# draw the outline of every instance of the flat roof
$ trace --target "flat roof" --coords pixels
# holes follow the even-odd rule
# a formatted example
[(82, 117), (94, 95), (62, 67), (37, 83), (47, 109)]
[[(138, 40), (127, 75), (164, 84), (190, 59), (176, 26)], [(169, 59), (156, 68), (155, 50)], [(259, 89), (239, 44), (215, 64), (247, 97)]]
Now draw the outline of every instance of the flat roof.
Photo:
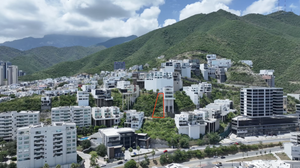
[(99, 129), (99, 132), (101, 132), (107, 136), (117, 136), (121, 133), (128, 132), (135, 132), (135, 130), (131, 128), (107, 128), (105, 129)]

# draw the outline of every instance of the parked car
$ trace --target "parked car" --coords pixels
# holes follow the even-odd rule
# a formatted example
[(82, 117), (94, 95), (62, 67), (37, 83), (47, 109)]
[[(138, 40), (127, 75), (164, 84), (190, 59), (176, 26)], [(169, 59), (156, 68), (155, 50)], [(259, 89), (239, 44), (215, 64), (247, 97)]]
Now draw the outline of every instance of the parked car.
[(124, 161), (119, 161), (118, 164), (122, 164), (123, 162)]
[(222, 166), (222, 163), (220, 162), (215, 165), (217, 166)]
[(239, 143), (237, 142), (234, 143), (237, 145), (239, 145)]
[(213, 158), (218, 158), (218, 156), (213, 156)]
[(133, 154), (136, 155), (135, 151)]
[(124, 159), (124, 161), (127, 161), (127, 159)]
[(105, 167), (107, 165), (104, 164), (102, 165), (101, 166), (101, 167)]
[(221, 159), (225, 159), (225, 156), (221, 156)]
[(162, 152), (165, 153), (169, 151), (165, 150)]

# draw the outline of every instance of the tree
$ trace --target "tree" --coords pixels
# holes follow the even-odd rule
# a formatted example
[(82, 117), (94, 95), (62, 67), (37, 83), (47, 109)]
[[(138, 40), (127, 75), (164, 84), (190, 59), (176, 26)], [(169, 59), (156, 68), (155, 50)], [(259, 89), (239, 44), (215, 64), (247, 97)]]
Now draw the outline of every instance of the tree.
[(144, 158), (147, 163), (147, 166), (150, 162), (149, 159), (147, 155), (147, 153), (144, 157)]
[(90, 161), (90, 166), (93, 167), (97, 165), (97, 156), (98, 158), (97, 152), (93, 151), (91, 152), (90, 153), (91, 156)]
[(61, 168), (61, 165), (58, 164), (55, 168)]
[(126, 147), (122, 147), (121, 150), (125, 158), (125, 155), (124, 154), (126, 149), (124, 148)]
[(8, 153), (9, 152), (2, 150), (4, 151), (0, 151), (0, 162), (3, 162), (6, 157), (7, 157)]
[(96, 151), (99, 156), (104, 157), (106, 154), (107, 156), (107, 149), (105, 145), (104, 144), (100, 144), (100, 145), (96, 147)]
[(124, 166), (124, 168), (137, 168), (135, 160), (131, 160), (127, 162)]
[(163, 165), (168, 163), (168, 158), (167, 160), (166, 154), (162, 154), (160, 157), (160, 163)]
[(130, 155), (131, 157), (131, 154), (133, 151), (132, 147), (129, 148)]
[(155, 152), (154, 148), (151, 153), (152, 153), (153, 159), (154, 161)]
[(44, 168), (50, 168), (50, 167), (46, 162), (43, 167)]
[(71, 166), (71, 168), (79, 168), (80, 166), (80, 165), (76, 163), (72, 163)]
[(85, 149), (86, 149), (90, 147), (91, 145), (91, 144), (90, 140), (85, 140), (80, 143), (84, 150)]
[(138, 163), (139, 161), (139, 154), (140, 148), (141, 147), (137, 146), (138, 156)]
[(11, 162), (8, 166), (8, 168), (17, 168), (17, 164), (15, 162)]

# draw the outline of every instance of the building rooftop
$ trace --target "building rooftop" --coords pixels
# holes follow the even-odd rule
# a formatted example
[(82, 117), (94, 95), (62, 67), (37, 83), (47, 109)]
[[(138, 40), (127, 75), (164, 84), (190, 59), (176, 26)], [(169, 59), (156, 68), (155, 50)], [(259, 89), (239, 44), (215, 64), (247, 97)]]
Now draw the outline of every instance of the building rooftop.
[(254, 160), (250, 162), (243, 162), (243, 166), (245, 167), (249, 166), (248, 167), (252, 166), (250, 167), (261, 168), (290, 168), (291, 165), (288, 163), (286, 163), (280, 160)]
[(135, 130), (131, 128), (119, 128), (116, 126), (112, 128), (99, 129), (99, 132), (101, 132), (107, 136), (117, 136), (121, 133), (126, 132), (135, 132)]

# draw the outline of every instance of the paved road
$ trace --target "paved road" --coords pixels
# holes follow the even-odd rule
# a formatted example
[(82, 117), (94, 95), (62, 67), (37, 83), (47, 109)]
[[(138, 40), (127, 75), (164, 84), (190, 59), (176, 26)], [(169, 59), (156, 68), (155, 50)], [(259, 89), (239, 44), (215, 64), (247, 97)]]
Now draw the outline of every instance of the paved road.
[[(203, 164), (205, 164), (209, 167), (211, 167), (215, 164), (216, 160), (217, 159), (208, 158), (206, 159), (201, 159), (203, 160)], [(262, 140), (263, 143), (274, 143), (282, 141), (286, 141), (290, 139), (288, 138), (284, 138), (280, 139), (280, 138), (278, 139), (270, 139)], [(186, 151), (191, 150), (204, 150), (207, 146), (206, 144), (205, 146), (201, 146), (193, 147), (190, 149), (181, 149)], [(123, 164), (117, 164), (116, 162), (114, 163), (110, 163), (106, 164), (106, 167), (116, 167), (124, 165), (125, 161)], [(239, 157), (242, 157), (242, 152), (241, 154), (231, 155), (227, 157), (226, 158), (225, 160), (231, 159), (235, 159)], [(163, 153), (162, 151), (164, 150), (159, 150), (161, 151), (156, 151), (154, 158), (158, 158)], [(197, 167), (197, 163), (200, 163), (200, 160), (196, 160), (198, 161), (191, 161), (186, 163), (190, 164), (194, 164), (195, 165), (191, 167)], [(259, 141), (251, 141), (247, 142), (243, 142), (243, 143), (248, 144), (259, 144)], [(273, 147), (275, 148), (271, 148), (272, 153), (273, 151), (282, 150), (280, 147)], [(248, 152), (248, 156), (254, 156), (256, 155), (256, 151), (252, 152)], [(172, 153), (178, 149), (167, 149), (168, 151), (168, 153)], [(229, 143), (224, 143), (221, 145), (225, 146), (232, 145)], [(141, 156), (139, 158), (140, 163), (143, 159), (144, 161), (144, 158), (145, 157)], [(138, 157), (135, 157), (131, 159), (133, 159), (137, 161), (138, 161)], [(265, 151), (269, 152), (269, 149), (264, 149), (261, 151)], [(151, 159), (153, 158), (151, 154), (147, 156)], [(217, 147), (220, 145), (214, 145)], [(131, 160), (130, 159), (126, 158), (129, 160)], [(213, 147), (213, 145), (210, 146)], [(86, 155), (88, 155), (87, 153)], [(89, 158), (87, 159), (89, 160)], [(89, 165), (89, 161), (88, 162)], [(87, 163), (87, 160), (86, 161)], [(199, 168), (199, 165), (198, 166)]]

